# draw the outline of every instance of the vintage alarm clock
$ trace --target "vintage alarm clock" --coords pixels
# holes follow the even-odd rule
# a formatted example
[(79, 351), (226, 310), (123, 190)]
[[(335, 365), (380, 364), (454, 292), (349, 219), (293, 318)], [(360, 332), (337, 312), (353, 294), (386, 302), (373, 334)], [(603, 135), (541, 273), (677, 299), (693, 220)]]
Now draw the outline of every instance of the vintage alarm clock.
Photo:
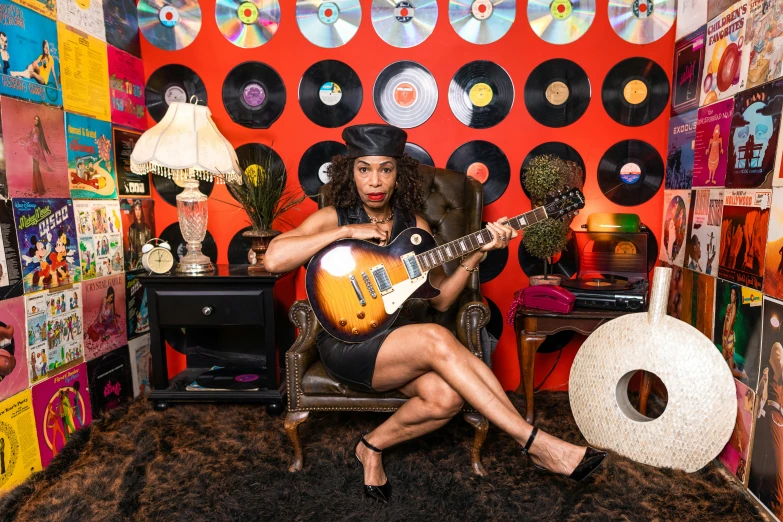
[(152, 238), (142, 248), (142, 255), (141, 259), (143, 267), (150, 273), (163, 274), (170, 272), (174, 264), (174, 257), (171, 251), (170, 245), (164, 240), (157, 238)]

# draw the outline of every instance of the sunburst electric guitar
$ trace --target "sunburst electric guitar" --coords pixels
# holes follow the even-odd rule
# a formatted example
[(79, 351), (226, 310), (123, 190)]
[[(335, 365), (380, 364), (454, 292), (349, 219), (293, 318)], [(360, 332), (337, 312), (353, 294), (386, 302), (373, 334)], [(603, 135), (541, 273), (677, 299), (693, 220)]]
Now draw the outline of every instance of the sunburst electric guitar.
[[(348, 342), (361, 342), (386, 329), (394, 322), (404, 302), (411, 297), (429, 299), (436, 297), (440, 292), (428, 282), (428, 275), (431, 270), (447, 262), (479, 249), (493, 240), (491, 233), (487, 228), (454, 241), (438, 246), (431, 234), (420, 228), (407, 228), (388, 245), (380, 246), (365, 240), (345, 239), (336, 241), (313, 256), (306, 271), (306, 289), (309, 301), (316, 317), (327, 332), (336, 338)], [(579, 189), (571, 189), (548, 198), (545, 205), (510, 219), (507, 224), (518, 231), (547, 217), (557, 219), (573, 214), (584, 206), (584, 196)]]

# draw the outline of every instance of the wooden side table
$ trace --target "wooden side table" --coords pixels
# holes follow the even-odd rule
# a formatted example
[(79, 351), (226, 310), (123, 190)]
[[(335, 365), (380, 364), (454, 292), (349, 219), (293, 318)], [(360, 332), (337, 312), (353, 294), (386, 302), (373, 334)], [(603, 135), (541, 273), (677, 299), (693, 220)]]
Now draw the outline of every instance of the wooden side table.
[[(569, 313), (565, 314), (524, 307), (519, 307), (516, 312), (514, 322), (518, 351), (521, 378), (516, 393), (524, 393), (526, 398), (526, 407), (525, 420), (532, 425), (534, 421), (534, 391), (535, 356), (538, 349), (547, 336), (566, 330), (571, 330), (586, 336), (590, 334), (607, 321), (629, 313), (639, 313), (635, 311), (615, 311), (588, 309), (575, 309)], [(640, 395), (640, 413), (645, 414), (651, 383), (650, 375), (643, 371)]]

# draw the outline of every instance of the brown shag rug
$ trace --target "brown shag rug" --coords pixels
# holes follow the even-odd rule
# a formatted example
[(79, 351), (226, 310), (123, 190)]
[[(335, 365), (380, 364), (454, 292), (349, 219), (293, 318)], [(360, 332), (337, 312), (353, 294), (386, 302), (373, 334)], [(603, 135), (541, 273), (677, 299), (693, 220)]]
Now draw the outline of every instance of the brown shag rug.
[[(611, 454), (600, 471), (583, 484), (537, 471), (520, 455), (517, 443), (498, 429), (492, 426), (483, 450), (483, 462), (490, 475), (481, 479), (471, 473), (468, 455), (473, 429), (459, 416), (441, 430), (384, 452), (386, 472), (394, 486), (393, 502), (384, 506), (362, 496), (360, 469), (345, 453), (360, 432), (381, 423), (387, 414), (359, 413), (315, 413), (300, 428), (305, 451), (305, 469), (298, 474), (286, 471), (292, 452), (280, 417), (269, 417), (263, 407), (248, 405), (177, 405), (163, 412), (153, 411), (148, 401), (138, 400), (125, 409), (113, 413), (77, 434), (47, 469), (0, 498), (0, 519), (24, 521), (116, 521), (121, 520), (190, 521), (205, 520), (367, 520), (620, 521), (738, 521), (765, 520), (750, 499), (715, 463), (694, 474), (651, 468)], [(567, 393), (542, 393), (537, 397), (538, 427), (573, 442), (583, 443), (570, 412)], [(511, 394), (514, 404), (522, 411), (524, 398)]]

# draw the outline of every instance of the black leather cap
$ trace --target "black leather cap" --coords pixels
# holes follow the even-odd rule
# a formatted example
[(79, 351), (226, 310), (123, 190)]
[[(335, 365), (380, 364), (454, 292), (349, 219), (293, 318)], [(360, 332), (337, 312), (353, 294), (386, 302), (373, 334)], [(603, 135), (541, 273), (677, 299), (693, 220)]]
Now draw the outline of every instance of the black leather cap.
[(390, 125), (378, 124), (365, 124), (347, 127), (343, 130), (342, 137), (347, 145), (347, 158), (355, 158), (363, 156), (380, 156), (399, 157), (403, 155), (408, 134), (403, 130)]

